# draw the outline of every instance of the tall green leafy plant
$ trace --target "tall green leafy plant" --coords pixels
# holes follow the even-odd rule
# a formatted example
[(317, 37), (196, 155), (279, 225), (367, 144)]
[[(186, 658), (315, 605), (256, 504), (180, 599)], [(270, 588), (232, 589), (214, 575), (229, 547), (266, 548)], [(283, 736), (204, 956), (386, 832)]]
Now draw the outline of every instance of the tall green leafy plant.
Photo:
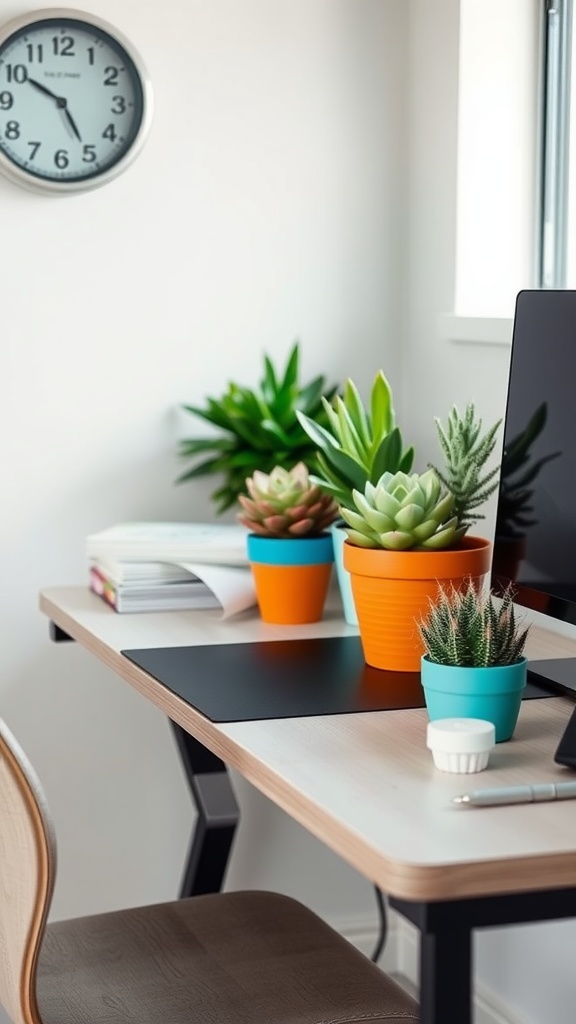
[(348, 378), (342, 396), (338, 395), (332, 403), (329, 396), (324, 396), (322, 401), (328, 422), (326, 426), (301, 412), (297, 414), (301, 425), (317, 448), (317, 474), (311, 478), (341, 506), (354, 508), (353, 490), (363, 493), (367, 483), (376, 484), (384, 472), (409, 472), (414, 458), (413, 447), (404, 448), (401, 432), (395, 422), (391, 387), (381, 369), (376, 375), (372, 384), (369, 406), (365, 408), (355, 383)]
[(219, 432), (216, 436), (184, 438), (179, 444), (179, 457), (193, 460), (193, 465), (180, 475), (177, 483), (208, 475), (222, 475), (223, 483), (214, 490), (211, 496), (219, 513), (233, 506), (245, 488), (245, 480), (258, 470), (269, 474), (277, 465), (289, 470), (302, 461), (310, 468), (315, 466), (316, 448), (298, 419), (298, 412), (321, 426), (328, 427), (328, 417), (322, 400), (325, 395), (331, 400), (338, 386), (327, 387), (325, 376), (317, 376), (305, 385), (299, 382), (300, 345), (296, 342), (291, 350), (284, 370), (279, 372), (265, 354), (263, 376), (257, 387), (251, 389), (231, 381), (219, 398), (207, 397), (205, 406), (183, 405), (185, 411), (217, 428)]

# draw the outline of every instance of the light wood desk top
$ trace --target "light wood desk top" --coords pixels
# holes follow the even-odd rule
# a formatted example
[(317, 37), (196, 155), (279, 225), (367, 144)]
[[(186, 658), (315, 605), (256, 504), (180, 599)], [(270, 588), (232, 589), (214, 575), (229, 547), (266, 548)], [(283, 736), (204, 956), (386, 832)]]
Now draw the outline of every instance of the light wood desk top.
[[(451, 805), (451, 797), (471, 789), (565, 779), (573, 776), (553, 763), (553, 754), (573, 706), (566, 697), (524, 700), (514, 740), (494, 748), (488, 770), (472, 776), (438, 773), (425, 746), (427, 716), (424, 710), (392, 711), (222, 724), (214, 724), (120, 654), (120, 649), (241, 642), (355, 634), (334, 611), (319, 623), (303, 627), (276, 627), (263, 624), (255, 612), (222, 622), (217, 611), (118, 615), (84, 587), (48, 589), (41, 594), (40, 609), (57, 625), (256, 786), (285, 811), (390, 895), (410, 900), (431, 900), (576, 886), (576, 801), (464, 810)], [(576, 656), (576, 643), (533, 627), (529, 655), (536, 658)]]

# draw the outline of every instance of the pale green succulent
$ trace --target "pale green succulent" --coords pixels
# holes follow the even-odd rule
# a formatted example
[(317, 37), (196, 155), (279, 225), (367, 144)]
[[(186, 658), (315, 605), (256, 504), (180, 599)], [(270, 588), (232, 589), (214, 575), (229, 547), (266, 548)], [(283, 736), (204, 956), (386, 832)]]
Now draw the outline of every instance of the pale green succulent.
[(353, 499), (357, 511), (341, 506), (340, 513), (348, 525), (347, 536), (353, 545), (369, 548), (381, 548), (398, 551), (415, 548), (437, 550), (456, 544), (464, 532), (458, 528), (458, 518), (453, 514), (454, 496), (445, 490), (437, 474), (432, 468), (421, 474), (413, 474), (385, 472), (375, 486), (367, 482), (364, 493), (353, 490)]
[(338, 513), (338, 508), (331, 496), (323, 493), (318, 485), (311, 483), (307, 468), (301, 461), (291, 471), (277, 465), (269, 474), (257, 471), (245, 481), (249, 496), (239, 494), (238, 499), (244, 511), (238, 515), (238, 520), (252, 532), (262, 536), (280, 538), (289, 538), (318, 535), (334, 521)]
[(381, 369), (374, 378), (368, 408), (364, 407), (357, 388), (352, 380), (347, 379), (343, 396), (337, 395), (332, 402), (326, 395), (322, 399), (327, 424), (323, 423), (299, 410), (296, 413), (300, 425), (317, 447), (316, 460), (318, 471), (311, 479), (317, 483), (341, 505), (352, 507), (352, 490), (363, 491), (367, 480), (375, 485), (384, 472), (411, 471), (414, 455), (413, 447), (404, 449), (401, 433), (395, 422), (391, 387)]

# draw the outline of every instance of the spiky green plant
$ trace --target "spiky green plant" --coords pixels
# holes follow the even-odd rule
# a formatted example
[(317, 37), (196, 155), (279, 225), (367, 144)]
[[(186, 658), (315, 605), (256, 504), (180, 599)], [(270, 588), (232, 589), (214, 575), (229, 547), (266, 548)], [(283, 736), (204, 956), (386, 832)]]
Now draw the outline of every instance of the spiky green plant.
[(431, 602), (428, 615), (418, 623), (419, 633), (425, 648), (425, 653), (432, 662), (445, 665), (469, 667), (483, 667), (516, 663), (523, 657), (525, 645), (530, 627), (522, 628), (517, 622), (513, 603), (514, 591), (510, 585), (499, 599), (495, 599), (493, 593), (483, 594), (478, 590), (473, 580), (469, 579), (463, 589), (457, 589), (453, 584), (445, 587), (440, 586), (437, 599)]
[(326, 395), (322, 400), (328, 425), (313, 420), (303, 412), (297, 413), (300, 424), (317, 447), (317, 473), (311, 477), (342, 506), (353, 508), (353, 489), (363, 492), (367, 482), (376, 484), (384, 472), (410, 472), (414, 456), (413, 448), (404, 449), (401, 433), (395, 422), (391, 388), (382, 370), (376, 374), (372, 385), (369, 408), (365, 409), (356, 385), (349, 378), (346, 382), (343, 396), (337, 396), (332, 403)]
[(439, 443), (444, 459), (444, 469), (433, 466), (445, 487), (454, 497), (453, 512), (458, 522), (458, 539), (477, 521), (486, 517), (476, 511), (498, 487), (499, 465), (486, 472), (485, 466), (493, 451), (501, 420), (497, 421), (488, 431), (482, 434), (482, 420), (476, 416), (474, 403), (469, 403), (466, 408), (463, 417), (454, 406), (444, 427), (437, 416), (435, 421)]
[(295, 342), (283, 373), (278, 373), (268, 355), (264, 357), (264, 373), (258, 387), (253, 389), (230, 382), (221, 398), (207, 398), (205, 407), (183, 405), (184, 410), (218, 428), (219, 436), (187, 438), (179, 442), (179, 453), (182, 458), (192, 458), (196, 464), (179, 476), (177, 482), (184, 482), (204, 475), (221, 474), (225, 481), (211, 495), (219, 514), (232, 506), (244, 489), (246, 477), (258, 470), (269, 472), (278, 464), (289, 470), (301, 461), (310, 466), (315, 462), (316, 448), (298, 420), (297, 412), (302, 411), (311, 421), (327, 427), (328, 419), (322, 400), (323, 396), (333, 397), (337, 386), (327, 388), (325, 376), (318, 376), (305, 385), (299, 384), (299, 344)]
[(457, 519), (452, 514), (454, 502), (453, 496), (444, 490), (438, 476), (434, 470), (430, 469), (423, 474), (384, 473), (376, 485), (367, 482), (363, 493), (353, 490), (353, 498), (356, 510), (341, 506), (340, 513), (350, 528), (347, 532), (349, 541), (356, 546), (393, 550), (424, 549), (438, 550), (449, 546), (456, 541)]
[(248, 495), (239, 495), (238, 500), (244, 511), (238, 515), (238, 520), (252, 532), (265, 537), (288, 538), (318, 535), (332, 523), (338, 514), (337, 506), (331, 497), (322, 492), (319, 486), (311, 483), (307, 468), (302, 462), (289, 471), (277, 465), (269, 475), (257, 470), (246, 482)]

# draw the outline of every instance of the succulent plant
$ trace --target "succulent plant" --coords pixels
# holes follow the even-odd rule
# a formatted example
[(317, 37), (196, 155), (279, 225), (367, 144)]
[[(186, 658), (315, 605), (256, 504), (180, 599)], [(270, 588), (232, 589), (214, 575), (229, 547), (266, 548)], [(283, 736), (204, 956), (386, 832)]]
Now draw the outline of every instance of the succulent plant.
[(302, 462), (289, 471), (278, 465), (268, 474), (258, 471), (246, 480), (248, 495), (239, 495), (238, 499), (244, 511), (238, 515), (238, 520), (252, 532), (264, 537), (287, 538), (298, 538), (318, 535), (333, 522), (338, 513), (337, 505), (330, 496), (323, 493), (319, 486), (310, 481), (308, 469)]
[(561, 454), (558, 450), (531, 461), (531, 447), (544, 428), (547, 418), (547, 402), (542, 402), (530, 418), (525, 428), (507, 442), (505, 442), (501, 466), (500, 487), (496, 525), (496, 537), (500, 539), (509, 538), (517, 538), (523, 536), (527, 528), (535, 524), (531, 502), (534, 491), (530, 486), (535, 480), (544, 465)]
[(325, 395), (322, 400), (328, 423), (327, 427), (302, 412), (297, 413), (300, 424), (317, 447), (316, 462), (319, 471), (311, 479), (342, 506), (353, 507), (353, 489), (363, 492), (367, 482), (376, 484), (384, 472), (411, 471), (414, 455), (413, 448), (404, 449), (400, 431), (395, 422), (391, 388), (382, 370), (377, 373), (372, 385), (369, 411), (365, 409), (356, 386), (352, 380), (347, 379), (343, 396), (337, 396), (332, 403)]
[(471, 667), (512, 664), (522, 659), (529, 628), (522, 629), (516, 620), (513, 602), (514, 590), (509, 586), (497, 602), (492, 592), (483, 595), (478, 589), (470, 578), (460, 591), (453, 585), (446, 587), (440, 586), (437, 600), (432, 602), (427, 616), (418, 623), (419, 632), (429, 659), (437, 664)]
[(234, 505), (239, 495), (244, 489), (246, 476), (257, 470), (268, 473), (278, 464), (290, 469), (300, 462), (311, 465), (316, 455), (316, 447), (298, 421), (296, 412), (301, 411), (312, 421), (327, 426), (328, 418), (321, 399), (326, 395), (330, 398), (336, 393), (336, 386), (328, 389), (324, 376), (318, 376), (305, 385), (299, 384), (299, 346), (297, 342), (291, 350), (285, 370), (279, 375), (268, 356), (264, 356), (264, 374), (258, 388), (252, 389), (230, 382), (221, 398), (208, 398), (205, 408), (184, 404), (183, 409), (220, 429), (219, 436), (188, 438), (179, 441), (179, 455), (184, 458), (208, 457), (196, 463), (178, 478), (177, 483), (210, 474), (222, 474), (225, 482), (211, 494), (219, 514)]
[(462, 416), (454, 406), (444, 427), (439, 418), (435, 418), (437, 433), (445, 464), (444, 471), (433, 466), (443, 485), (454, 497), (454, 514), (457, 518), (459, 537), (463, 536), (473, 523), (485, 517), (476, 511), (498, 487), (498, 466), (484, 473), (485, 465), (493, 451), (501, 420), (497, 421), (486, 433), (482, 434), (482, 420), (476, 417), (475, 406), (470, 402)]
[(340, 512), (348, 526), (348, 539), (356, 546), (400, 551), (414, 548), (438, 550), (454, 544), (458, 538), (458, 520), (453, 514), (454, 496), (445, 490), (435, 470), (430, 469), (421, 475), (385, 472), (376, 485), (367, 482), (363, 493), (353, 490), (353, 498), (356, 510), (341, 506)]

